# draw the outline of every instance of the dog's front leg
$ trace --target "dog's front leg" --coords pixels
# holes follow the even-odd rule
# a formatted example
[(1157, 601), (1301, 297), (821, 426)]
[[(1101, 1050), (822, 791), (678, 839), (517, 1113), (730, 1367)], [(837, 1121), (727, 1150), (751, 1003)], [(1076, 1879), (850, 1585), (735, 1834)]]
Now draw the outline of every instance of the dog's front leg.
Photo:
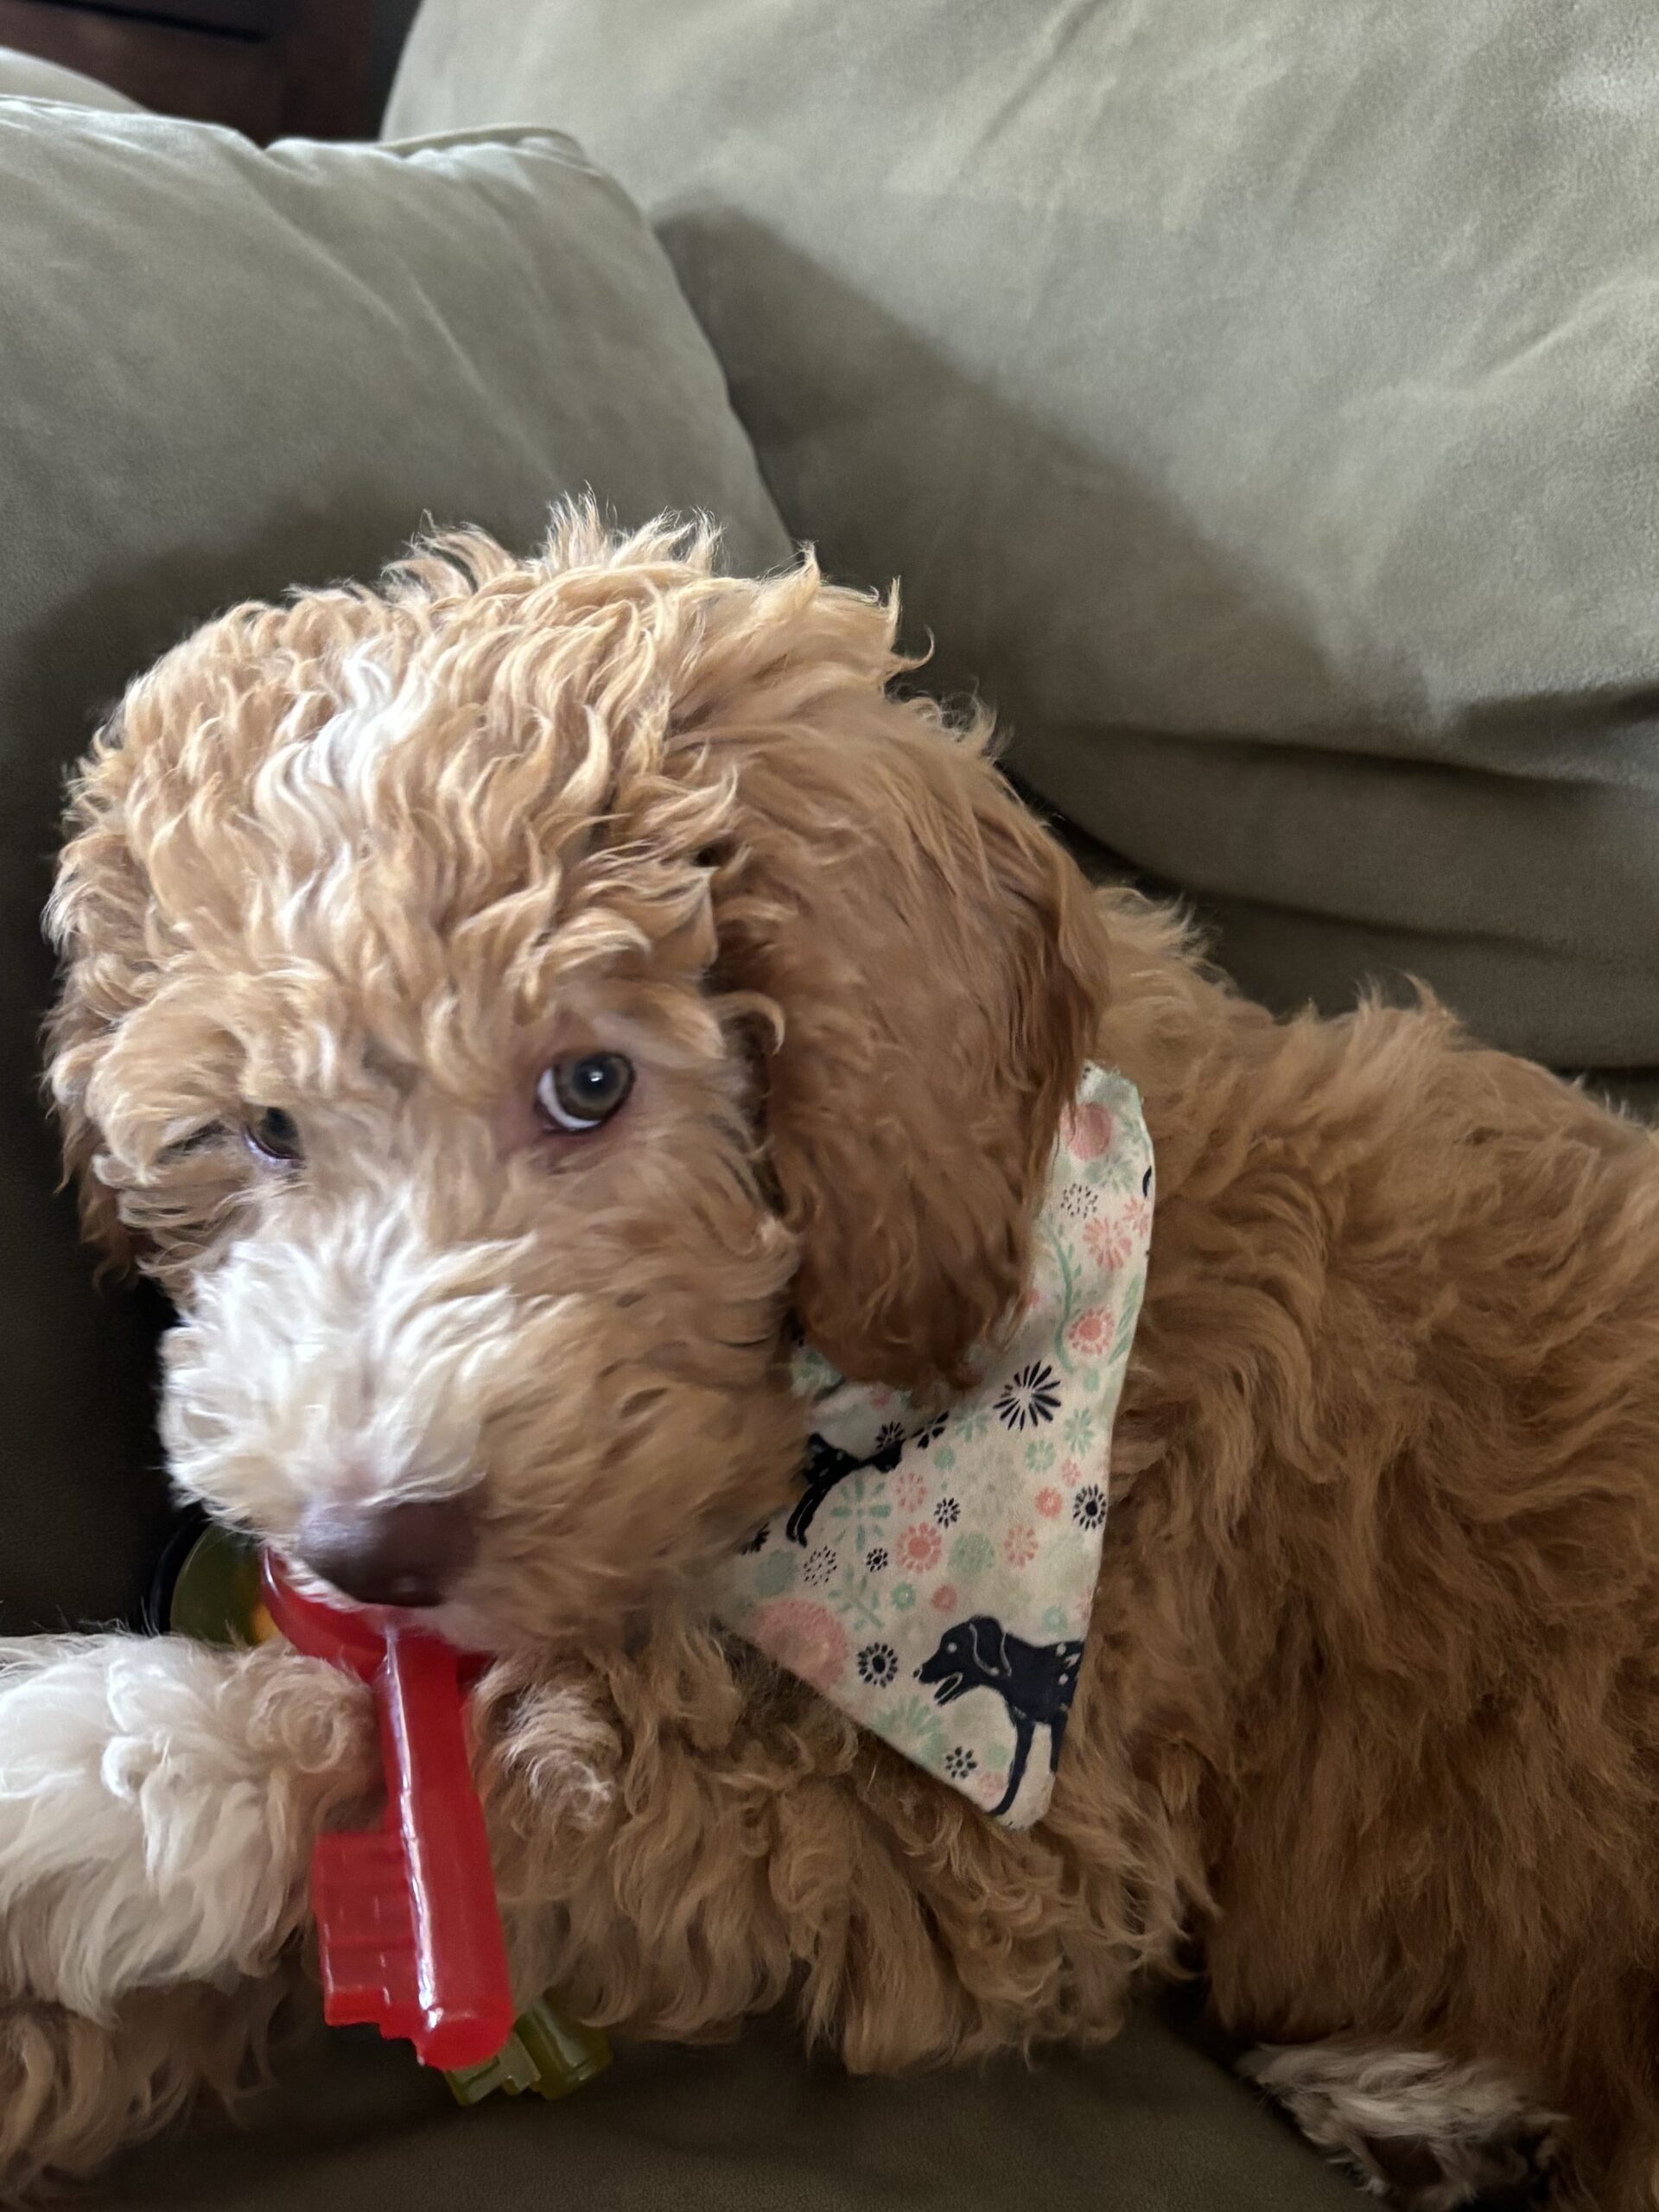
[(302, 1923), (309, 1851), (321, 1826), (372, 1789), (374, 1733), (365, 1692), (344, 1676), (279, 1647), (236, 1654), (175, 1639), (109, 1636), (0, 1643), (0, 2196), (52, 2171), (79, 2171), (184, 2100), (194, 2075), (210, 2075), (253, 2033), (280, 1954)]
[[(866, 1738), (823, 1700), (704, 1628), (663, 1625), (635, 1659), (538, 1670), (504, 1665), (483, 1684), (480, 1726), (511, 1945), (524, 1992), (551, 1983), (580, 2018), (644, 2037), (695, 2041), (734, 2031), (746, 2017), (793, 2000), (812, 2041), (834, 2044), (854, 2071), (893, 2071), (1076, 2031), (1071, 1996), (1084, 1961), (1070, 1958), (1055, 1916), (1030, 1910), (1057, 1871), (1042, 1839), (1007, 1833)], [(1090, 1967), (1090, 2032), (1115, 2032), (1128, 1967)], [(937, 1820), (922, 1802), (938, 1787)]]

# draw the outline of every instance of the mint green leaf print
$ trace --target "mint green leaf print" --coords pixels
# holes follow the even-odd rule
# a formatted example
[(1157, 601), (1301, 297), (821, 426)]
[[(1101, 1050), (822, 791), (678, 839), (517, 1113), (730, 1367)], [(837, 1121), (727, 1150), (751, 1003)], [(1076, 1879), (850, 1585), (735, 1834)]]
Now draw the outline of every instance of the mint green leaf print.
[(886, 1478), (864, 1471), (850, 1476), (837, 1484), (821, 1517), (835, 1525), (836, 1537), (849, 1537), (849, 1554), (861, 1557), (876, 1545), (887, 1532), (885, 1524), (891, 1519), (893, 1508), (886, 1494)]
[(1065, 1336), (1077, 1313), (1077, 1276), (1065, 1243), (1052, 1229), (1045, 1227), (1045, 1243), (1052, 1257), (1058, 1273), (1060, 1309), (1051, 1352), (1062, 1374), (1069, 1376), (1073, 1369), (1066, 1347)]
[(952, 1544), (949, 1556), (950, 1572), (956, 1579), (967, 1582), (976, 1580), (991, 1570), (995, 1563), (995, 1548), (991, 1538), (981, 1532), (970, 1531), (959, 1535)]
[(916, 1594), (912, 1585), (908, 1582), (902, 1582), (895, 1586), (891, 1594), (891, 1602), (894, 1609), (901, 1611), (909, 1610), (914, 1605)]
[(779, 1548), (769, 1553), (755, 1571), (754, 1586), (758, 1596), (764, 1599), (776, 1598), (788, 1591), (796, 1580), (798, 1571), (798, 1561), (793, 1551)]
[(929, 1700), (912, 1695), (901, 1706), (881, 1717), (881, 1732), (920, 1761), (939, 1766), (948, 1748), (944, 1727), (938, 1708)]
[(810, 1345), (802, 1344), (796, 1350), (791, 1360), (791, 1389), (796, 1396), (810, 1397), (822, 1396), (838, 1384), (842, 1378), (827, 1360)]
[(843, 1581), (834, 1584), (826, 1593), (830, 1607), (855, 1630), (874, 1630), (881, 1627), (886, 1609), (879, 1584), (867, 1574), (857, 1582)]

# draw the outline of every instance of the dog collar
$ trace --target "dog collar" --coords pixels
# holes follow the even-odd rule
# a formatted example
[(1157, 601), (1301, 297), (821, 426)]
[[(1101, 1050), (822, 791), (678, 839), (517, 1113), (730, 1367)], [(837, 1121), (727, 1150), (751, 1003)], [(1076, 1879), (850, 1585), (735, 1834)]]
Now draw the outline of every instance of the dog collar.
[(1100, 1563), (1108, 1498), (1110, 1435), (1144, 1289), (1154, 1207), (1153, 1149), (1136, 1090), (1122, 1076), (1090, 1065), (1062, 1126), (1035, 1231), (1033, 1274), (1010, 1331), (975, 1362), (980, 1380), (944, 1411), (919, 1405), (902, 1392), (846, 1382), (808, 1346), (796, 1355), (795, 1389), (814, 1402), (799, 1497), (760, 1528), (719, 1579), (714, 1609), (726, 1624), (913, 1761), (1013, 1827), (1029, 1827), (1046, 1812), (1081, 1664)]

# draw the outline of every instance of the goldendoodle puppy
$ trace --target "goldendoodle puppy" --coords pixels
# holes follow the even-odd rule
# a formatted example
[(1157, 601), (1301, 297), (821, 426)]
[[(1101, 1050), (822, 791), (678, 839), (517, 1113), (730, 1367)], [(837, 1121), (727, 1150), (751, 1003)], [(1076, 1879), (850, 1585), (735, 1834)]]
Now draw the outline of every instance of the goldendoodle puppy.
[[(1659, 1165), (1649, 1137), (1532, 1066), (1470, 1046), (1435, 1010), (1275, 1022), (1202, 969), (1169, 918), (1125, 896), (1098, 899), (988, 764), (983, 733), (894, 693), (893, 612), (798, 569), (762, 583), (717, 575), (708, 540), (660, 531), (616, 542), (578, 512), (526, 563), (476, 536), (444, 543), (372, 590), (329, 590), (215, 620), (135, 685), (82, 772), (51, 921), (66, 966), (50, 1072), (93, 1239), (170, 1290), (163, 1429), (178, 1485), (353, 1596), (421, 1605), (451, 1637), (499, 1655), (478, 1697), (479, 1751), (517, 1974), (596, 2023), (695, 2038), (786, 2000), (856, 2069), (887, 2069), (1112, 2034), (1135, 1983), (1201, 1966), (1215, 2021), (1312, 2133), (1399, 2202), (1448, 2207), (1561, 2156), (1557, 2187), (1604, 2208), (1653, 2204), (1659, 2008)], [(907, 1761), (709, 1618), (706, 1579), (798, 1493), (806, 1414), (790, 1379), (794, 1332), (847, 1378), (947, 1408), (1022, 1302), (1046, 1166), (1090, 1059), (1138, 1087), (1158, 1164), (1149, 1277), (1110, 1454), (1111, 1510), (1069, 1729), (1046, 1816), (1018, 1830)], [(366, 1814), (373, 1733), (359, 1688), (297, 1656), (111, 1636), (13, 1643), (0, 1673), (0, 2163), (12, 2188), (89, 2163), (257, 2060), (305, 1919), (306, 1865), (320, 1826)], [(997, 1626), (969, 1620), (924, 1681), (955, 1694), (964, 1661)]]

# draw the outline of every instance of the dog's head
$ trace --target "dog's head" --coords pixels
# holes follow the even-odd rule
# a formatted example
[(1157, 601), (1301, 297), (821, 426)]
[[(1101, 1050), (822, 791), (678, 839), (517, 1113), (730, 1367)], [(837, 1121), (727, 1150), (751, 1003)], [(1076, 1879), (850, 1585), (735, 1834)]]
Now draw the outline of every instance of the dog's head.
[(371, 592), (336, 590), (235, 611), (204, 628), (134, 686), (81, 773), (50, 919), (66, 966), (50, 1075), (93, 1239), (160, 1278), (181, 1309), (167, 1353), (163, 1429), (176, 1482), (359, 1597), (441, 1605), (440, 1625), (497, 1644), (604, 1632), (735, 1542), (786, 1496), (803, 1428), (786, 1383), (788, 1317), (849, 1376), (922, 1389), (952, 1376), (1023, 1281), (1031, 1206), (1096, 1015), (1097, 925), (1076, 872), (1006, 793), (971, 729), (895, 697), (892, 608), (824, 584), (811, 563), (764, 583), (720, 577), (707, 539), (657, 531), (616, 542), (578, 513), (526, 564), (480, 537), (445, 542)]
[(995, 1686), (1012, 1678), (1006, 1633), (994, 1617), (981, 1614), (947, 1630), (932, 1655), (915, 1669), (917, 1681), (935, 1689), (936, 1703), (942, 1705), (953, 1701), (971, 1688)]

